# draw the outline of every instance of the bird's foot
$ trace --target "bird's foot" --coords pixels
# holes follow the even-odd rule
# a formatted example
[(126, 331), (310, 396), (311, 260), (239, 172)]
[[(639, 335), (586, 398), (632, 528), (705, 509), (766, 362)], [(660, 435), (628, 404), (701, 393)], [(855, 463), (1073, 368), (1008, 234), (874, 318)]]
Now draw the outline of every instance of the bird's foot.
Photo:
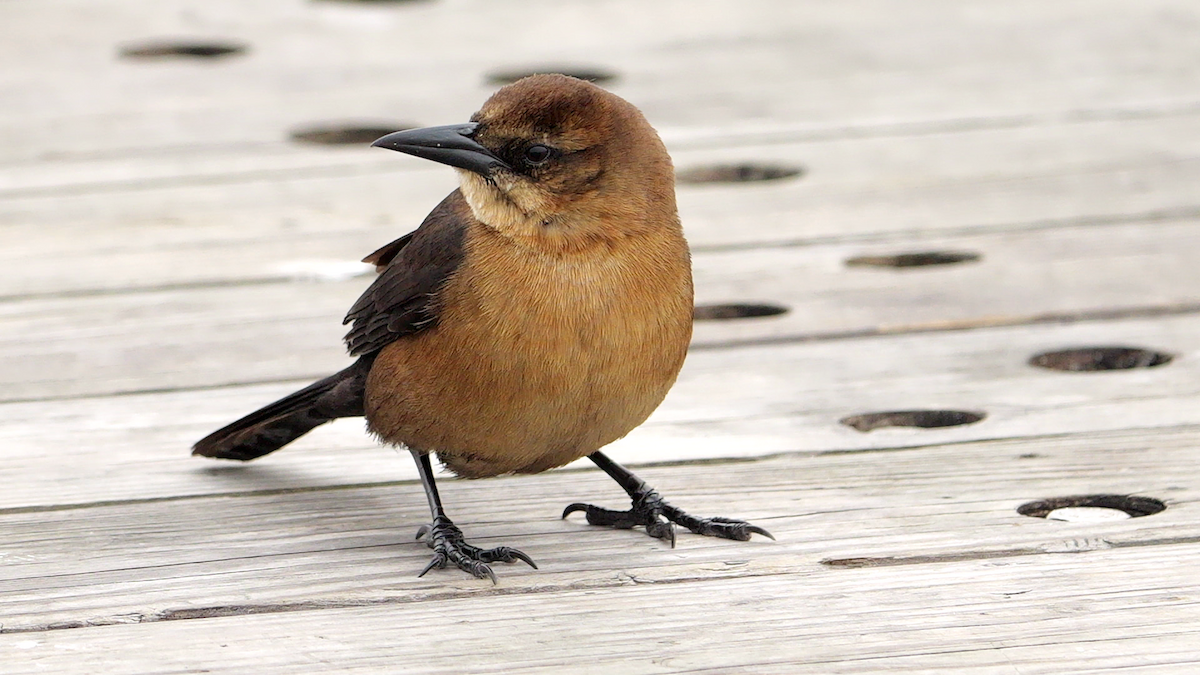
[(740, 520), (719, 517), (703, 518), (693, 516), (669, 504), (652, 488), (642, 483), (632, 494), (632, 508), (627, 511), (617, 511), (582, 503), (570, 504), (563, 512), (563, 519), (575, 512), (584, 511), (588, 524), (623, 529), (630, 529), (636, 526), (644, 526), (650, 536), (668, 541), (673, 548), (675, 544), (675, 524), (679, 524), (694, 533), (709, 536), (714, 536), (746, 542), (756, 533), (774, 540), (773, 536), (764, 529)]
[(417, 577), (423, 576), (433, 568), (443, 569), (452, 563), (460, 569), (478, 578), (490, 578), (494, 585), (497, 578), (488, 563), (499, 562), (512, 563), (521, 560), (537, 570), (536, 565), (531, 558), (519, 550), (504, 546), (491, 549), (482, 549), (466, 543), (462, 531), (449, 519), (440, 515), (431, 526), (423, 525), (419, 528), (416, 538), (420, 539), (428, 535), (427, 544), (434, 552), (433, 558)]

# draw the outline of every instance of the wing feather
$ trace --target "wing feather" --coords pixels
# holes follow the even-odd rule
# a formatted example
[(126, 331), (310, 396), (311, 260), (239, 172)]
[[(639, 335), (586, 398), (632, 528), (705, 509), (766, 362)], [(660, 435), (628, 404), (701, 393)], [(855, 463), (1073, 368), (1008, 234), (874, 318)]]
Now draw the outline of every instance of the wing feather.
[(385, 266), (381, 273), (351, 308), (342, 323), (353, 324), (344, 339), (352, 357), (374, 353), (400, 338), (436, 325), (440, 290), (462, 262), (465, 234), (474, 218), (460, 191), (456, 189), (432, 211), (417, 230), (379, 249), (363, 261)]

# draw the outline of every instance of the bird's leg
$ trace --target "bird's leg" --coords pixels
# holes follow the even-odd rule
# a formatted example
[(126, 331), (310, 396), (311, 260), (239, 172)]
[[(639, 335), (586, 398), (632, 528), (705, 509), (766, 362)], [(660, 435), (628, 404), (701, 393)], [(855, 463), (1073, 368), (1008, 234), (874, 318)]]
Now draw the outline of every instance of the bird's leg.
[(675, 533), (674, 524), (678, 524), (697, 534), (746, 541), (755, 533), (774, 539), (772, 535), (764, 529), (740, 520), (719, 517), (703, 518), (693, 516), (669, 504), (652, 488), (627, 469), (600, 452), (595, 452), (587, 456), (611, 477), (628, 493), (632, 500), (632, 508), (627, 511), (617, 511), (581, 503), (570, 504), (563, 512), (563, 519), (573, 512), (585, 511), (588, 524), (626, 529), (636, 526), (644, 526), (650, 536), (666, 540), (674, 547), (675, 543)]
[(537, 569), (536, 565), (524, 552), (508, 547), (499, 547), (491, 549), (482, 549), (466, 543), (462, 531), (446, 516), (437, 490), (429, 455), (412, 450), (428, 500), (433, 520), (432, 525), (424, 525), (417, 531), (417, 540), (428, 535), (427, 543), (434, 551), (434, 557), (418, 576), (422, 576), (435, 567), (441, 569), (451, 563), (478, 578), (489, 578), (496, 584), (496, 577), (488, 563), (497, 562), (511, 563), (520, 560)]

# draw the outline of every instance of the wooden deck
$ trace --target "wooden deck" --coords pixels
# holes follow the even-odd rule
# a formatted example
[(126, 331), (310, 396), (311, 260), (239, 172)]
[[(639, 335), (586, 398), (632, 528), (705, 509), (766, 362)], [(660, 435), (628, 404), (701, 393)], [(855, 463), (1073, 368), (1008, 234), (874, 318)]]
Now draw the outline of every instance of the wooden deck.
[[(1195, 673), (1200, 666), (1200, 5), (1192, 1), (1036, 0), (558, 2), (265, 0), (261, 2), (9, 0), (0, 4), (0, 472), (0, 671), (6, 674), (359, 673)], [(498, 586), (447, 570), (416, 578), (429, 552), (411, 537), (428, 514), (412, 462), (366, 437), (358, 420), (324, 426), (281, 453), (243, 467), (189, 457), (189, 444), (212, 429), (344, 364), (340, 318), (370, 279), (353, 261), (411, 228), (455, 183), (451, 170), (388, 152), (293, 142), (291, 133), (339, 123), (390, 128), (464, 121), (496, 86), (488, 74), (523, 68), (609, 71), (607, 86), (640, 106), (665, 137), (680, 171), (746, 163), (798, 169), (802, 175), (762, 182), (681, 184), (677, 193), (694, 256), (699, 304), (769, 304), (789, 311), (769, 317), (701, 321), (679, 384), (652, 419), (611, 450), (674, 503), (699, 514), (739, 515), (771, 529), (779, 541), (727, 542), (681, 534), (678, 546), (557, 517), (567, 502), (624, 503), (614, 483), (583, 464), (533, 477), (442, 482), (449, 510), (476, 543), (520, 546), (542, 569), (498, 565)], [(1157, 499), (1166, 510), (1130, 519), (1024, 517), (1017, 508), (1036, 500), (1100, 495)], [(1135, 347), (1172, 357), (1157, 366), (1067, 373), (1028, 364), (1037, 353), (1089, 347)], [(854, 429), (840, 419), (888, 411), (926, 411), (925, 425), (973, 412), (982, 420), (957, 426)], [(886, 267), (887, 256), (936, 252), (976, 254), (960, 264)], [(227, 55), (156, 57), (154, 47), (185, 42), (242, 49)]]

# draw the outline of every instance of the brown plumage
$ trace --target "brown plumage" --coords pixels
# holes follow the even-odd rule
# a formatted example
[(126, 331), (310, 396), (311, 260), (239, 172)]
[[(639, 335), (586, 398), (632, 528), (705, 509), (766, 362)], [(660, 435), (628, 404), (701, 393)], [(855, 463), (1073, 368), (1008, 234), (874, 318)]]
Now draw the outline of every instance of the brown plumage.
[(676, 213), (672, 165), (664, 146), (640, 112), (626, 101), (587, 82), (559, 75), (536, 75), (498, 90), (468, 124), (398, 132), (374, 144), (456, 166), (462, 185), (435, 208), (417, 230), (367, 256), (382, 272), (347, 314), (347, 345), (357, 364), (211, 434), (197, 443), (193, 454), (244, 461), (269, 453), (332, 418), (365, 415), (370, 429), (384, 441), (408, 447), (418, 462), (434, 521), (427, 530), (434, 557), (427, 569), (453, 564), (477, 576), (492, 576), (488, 563), (531, 559), (507, 546), (484, 551), (468, 545), (442, 508), (428, 459), (431, 452), (453, 473), (472, 478), (543, 471), (588, 455), (623, 486), (635, 502), (628, 512), (573, 503), (563, 515), (583, 509), (590, 523), (626, 528), (642, 524), (651, 535), (674, 541), (673, 521), (699, 533), (744, 540), (764, 530), (740, 521), (696, 518), (676, 509), (598, 449), (635, 429), (659, 405), (680, 371), (691, 335), (692, 283), (688, 249)]

